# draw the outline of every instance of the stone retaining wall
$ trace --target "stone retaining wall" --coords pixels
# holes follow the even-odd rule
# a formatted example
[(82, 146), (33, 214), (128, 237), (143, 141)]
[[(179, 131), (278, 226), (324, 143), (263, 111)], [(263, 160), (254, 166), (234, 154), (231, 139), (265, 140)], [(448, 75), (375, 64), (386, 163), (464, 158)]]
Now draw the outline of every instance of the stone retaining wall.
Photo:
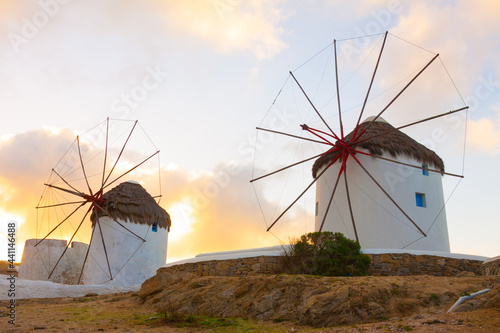
[(260, 256), (258, 257), (240, 258), (236, 259), (203, 261), (195, 263), (190, 263), (160, 268), (159, 271), (163, 271), (175, 273), (182, 272), (192, 273), (201, 276), (249, 276), (267, 274), (276, 274), (278, 256)]
[[(482, 261), (465, 259), (457, 259), (427, 255), (415, 255), (403, 253), (405, 254), (367, 254), (372, 260), (369, 271), (369, 275), (380, 276), (397, 276), (420, 275), (445, 276), (454, 276), (468, 272), (469, 275), (482, 275)], [(190, 263), (160, 268), (159, 271), (176, 273), (181, 272), (187, 272), (202, 276), (249, 276), (265, 274), (276, 274), (277, 270), (278, 256), (257, 256), (259, 257), (241, 258), (237, 259), (204, 261), (195, 263)]]
[(443, 257), (428, 255), (415, 255), (404, 253), (396, 254), (367, 254), (372, 260), (369, 271), (369, 275), (380, 276), (397, 276), (420, 275), (445, 276), (456, 276), (464, 272), (474, 273), (474, 275), (482, 275), (481, 269), (483, 261), (478, 260), (462, 259), (458, 259)]

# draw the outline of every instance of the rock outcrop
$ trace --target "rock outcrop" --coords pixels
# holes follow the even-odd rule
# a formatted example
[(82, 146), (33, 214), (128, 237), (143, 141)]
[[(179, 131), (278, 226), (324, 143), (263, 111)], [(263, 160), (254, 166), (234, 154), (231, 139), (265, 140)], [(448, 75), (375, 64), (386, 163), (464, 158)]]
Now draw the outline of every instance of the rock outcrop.
[(498, 257), (491, 258), (485, 261), (482, 266), (482, 274), (486, 276), (489, 276), (500, 275), (500, 256), (496, 256)]
[(139, 294), (142, 301), (152, 305), (160, 312), (223, 317), (238, 317), (268, 320), (293, 320), (305, 325), (326, 326), (361, 323), (411, 315), (416, 313), (445, 311), (465, 292), (472, 292), (487, 288), (493, 289), (490, 292), (461, 306), (486, 307), (497, 307), (500, 300), (500, 277), (482, 277), (442, 278), (430, 276), (386, 277), (325, 277), (294, 275), (265, 275), (242, 277), (199, 276), (189, 273), (171, 273), (160, 270), (157, 275), (149, 279), (143, 284)]

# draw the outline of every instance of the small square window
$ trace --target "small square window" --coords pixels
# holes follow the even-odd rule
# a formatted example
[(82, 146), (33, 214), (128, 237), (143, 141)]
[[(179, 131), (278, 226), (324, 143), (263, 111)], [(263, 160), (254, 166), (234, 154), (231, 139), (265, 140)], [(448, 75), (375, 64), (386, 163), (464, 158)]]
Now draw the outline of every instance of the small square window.
[(429, 176), (429, 170), (425, 170), (428, 169), (428, 165), (424, 164), (422, 166), (422, 172), (424, 176)]
[(416, 202), (416, 206), (419, 207), (426, 207), (426, 201), (425, 194), (423, 193), (415, 193)]
[(155, 222), (152, 226), (152, 230), (153, 232), (157, 232), (158, 224), (156, 223)]

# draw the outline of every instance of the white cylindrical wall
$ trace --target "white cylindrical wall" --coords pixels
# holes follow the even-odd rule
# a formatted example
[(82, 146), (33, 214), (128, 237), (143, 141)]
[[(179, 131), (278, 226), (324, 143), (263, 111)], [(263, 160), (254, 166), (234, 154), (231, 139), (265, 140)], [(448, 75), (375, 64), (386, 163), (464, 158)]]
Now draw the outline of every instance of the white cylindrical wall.
[[(441, 174), (429, 171), (425, 176), (422, 170), (390, 162), (364, 155), (358, 154), (356, 156), (368, 171), (411, 219), (426, 233), (428, 237), (423, 237), (416, 227), (410, 222), (370, 178), (351, 156), (348, 160), (347, 167), (348, 187), (352, 205), (354, 220), (360, 243), (362, 248), (385, 248), (450, 252)], [(355, 239), (353, 225), (348, 204), (344, 177), (342, 174), (322, 230), (327, 231), (340, 232), (350, 238)], [(317, 212), (315, 220), (315, 231), (319, 230), (340, 169), (340, 165), (338, 161), (328, 169), (316, 183), (316, 198)], [(417, 160), (403, 156), (395, 158), (385, 152), (383, 157), (418, 166), (423, 166)], [(425, 195), (425, 207), (418, 207), (416, 203), (416, 193)]]
[[(119, 220), (121, 224), (131, 231), (126, 230), (113, 220), (106, 216), (99, 218), (101, 228), (100, 230), (96, 222), (89, 255), (86, 266), (86, 277), (85, 284), (93, 284), (110, 283), (114, 285), (124, 285), (141, 284), (150, 277), (156, 274), (156, 270), (166, 264), (166, 259), (168, 235), (167, 229), (158, 227), (156, 232), (153, 231), (151, 225), (126, 222)], [(114, 280), (110, 281), (110, 275), (103, 244), (101, 236), (101, 229), (113, 279)], [(132, 232), (146, 240), (146, 243), (131, 233)]]

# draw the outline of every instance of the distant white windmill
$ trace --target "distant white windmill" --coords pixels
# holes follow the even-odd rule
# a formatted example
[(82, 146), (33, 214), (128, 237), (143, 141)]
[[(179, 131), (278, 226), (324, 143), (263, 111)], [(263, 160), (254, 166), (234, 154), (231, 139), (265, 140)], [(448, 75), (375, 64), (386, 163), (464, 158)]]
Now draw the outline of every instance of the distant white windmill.
[[(165, 264), (168, 232), (171, 224), (169, 215), (154, 198), (161, 198), (159, 152), (137, 121), (108, 119), (78, 136), (53, 169), (37, 206), (38, 215), (37, 228), (37, 240), (29, 240), (31, 253), (41, 258), (39, 267), (46, 279), (58, 282), (96, 284), (110, 282), (116, 284), (132, 284), (141, 283), (155, 273), (156, 269)], [(153, 189), (158, 195), (152, 196), (138, 183), (132, 180), (140, 176), (150, 180), (149, 185), (158, 184)], [(89, 242), (89, 247), (81, 247), (79, 242)], [(62, 239), (64, 243), (56, 242), (56, 238)], [(70, 273), (71, 279), (63, 278)], [(39, 271), (32, 276), (40, 276)], [(78, 251), (73, 247), (78, 244)]]

